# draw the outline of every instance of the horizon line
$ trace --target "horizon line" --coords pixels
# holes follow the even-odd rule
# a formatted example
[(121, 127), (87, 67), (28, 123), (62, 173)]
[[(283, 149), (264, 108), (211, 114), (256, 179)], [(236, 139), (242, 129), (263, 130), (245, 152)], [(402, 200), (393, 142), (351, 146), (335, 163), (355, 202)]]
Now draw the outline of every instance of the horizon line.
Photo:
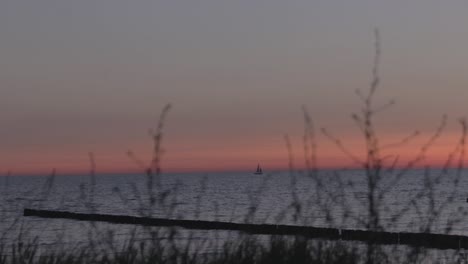
[[(8, 171), (4, 174), (0, 174), (0, 177), (32, 176), (44, 177), (57, 176), (91, 176), (94, 174), (95, 176), (139, 174), (143, 176), (147, 175), (145, 171), (137, 170), (112, 170), (94, 171), (93, 174), (90, 170), (76, 171), (70, 171), (62, 173), (54, 169), (49, 172), (24, 172), (14, 173), (14, 171)], [(254, 172), (254, 170), (242, 169), (168, 169), (166, 170), (162, 169), (162, 172), (158, 175), (173, 174), (187, 174), (196, 173), (200, 174), (207, 173), (245, 173)], [(415, 170), (428, 169), (438, 170), (447, 169), (459, 169), (463, 170), (468, 168), (468, 166), (445, 166), (435, 165), (431, 166), (425, 165), (427, 166), (416, 166), (409, 168), (405, 168), (405, 166), (398, 166), (393, 169), (404, 169)], [(297, 172), (303, 172), (309, 170), (305, 167), (298, 167), (293, 169), (282, 167), (276, 167), (269, 169), (263, 167), (264, 175), (275, 173), (292, 171)], [(332, 171), (355, 170), (365, 170), (365, 168), (356, 166), (323, 166), (315, 168), (320, 171)], [(383, 166), (382, 169), (390, 169), (392, 166)]]

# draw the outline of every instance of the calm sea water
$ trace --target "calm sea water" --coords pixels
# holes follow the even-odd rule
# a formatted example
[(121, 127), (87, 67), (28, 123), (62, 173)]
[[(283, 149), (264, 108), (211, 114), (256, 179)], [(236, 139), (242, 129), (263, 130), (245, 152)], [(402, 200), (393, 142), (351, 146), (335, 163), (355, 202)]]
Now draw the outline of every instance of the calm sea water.
[[(100, 224), (93, 226), (85, 222), (57, 219), (47, 219), (21, 216), (24, 208), (34, 208), (60, 210), (76, 212), (94, 212), (106, 214), (122, 214), (133, 215), (150, 214), (156, 217), (263, 223), (326, 226), (345, 228), (365, 228), (362, 219), (366, 219), (368, 187), (364, 172), (359, 170), (337, 172), (321, 171), (319, 177), (320, 183), (301, 173), (280, 172), (255, 176), (251, 172), (241, 173), (202, 173), (164, 174), (154, 184), (152, 191), (148, 189), (147, 178), (143, 175), (97, 175), (93, 180), (89, 175), (45, 177), (35, 176), (0, 177), (0, 185), (2, 206), (0, 228), (4, 240), (11, 240), (20, 235), (31, 238), (37, 236), (41, 244), (70, 243), (85, 240), (92, 229), (113, 231), (116, 238), (125, 240), (133, 227), (128, 225)], [(454, 170), (444, 174), (439, 171), (412, 170), (407, 172), (397, 182), (394, 176), (383, 175), (378, 193), (386, 192), (378, 208), (381, 221), (389, 231), (417, 231), (429, 226), (431, 232), (468, 235), (468, 202), (468, 173), (463, 170), (459, 176)], [(152, 194), (156, 198), (154, 208), (150, 210), (150, 198)], [(207, 230), (198, 234), (207, 236)], [(301, 204), (295, 207), (291, 204)]]

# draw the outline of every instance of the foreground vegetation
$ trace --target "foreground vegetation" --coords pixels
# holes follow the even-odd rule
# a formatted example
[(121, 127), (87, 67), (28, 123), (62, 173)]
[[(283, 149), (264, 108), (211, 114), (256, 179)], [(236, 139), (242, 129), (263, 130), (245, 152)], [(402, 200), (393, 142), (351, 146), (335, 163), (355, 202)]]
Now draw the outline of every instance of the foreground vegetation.
[(72, 264), (91, 263), (123, 263), (136, 264), (151, 263), (184, 264), (206, 264), (263, 263), (298, 263), (358, 263), (360, 258), (355, 250), (339, 243), (319, 242), (311, 243), (305, 240), (299, 239), (288, 240), (283, 238), (274, 238), (265, 245), (251, 238), (246, 238), (241, 241), (227, 242), (223, 245), (223, 249), (216, 253), (208, 254), (197, 252), (192, 252), (186, 247), (177, 247), (170, 243), (161, 244), (149, 243), (130, 243), (115, 251), (111, 250), (104, 252), (96, 252), (93, 248), (88, 246), (70, 251), (48, 252), (39, 253), (37, 245), (31, 244), (18, 244), (12, 247), (11, 255), (0, 258), (0, 263), (68, 263)]
[[(363, 155), (355, 155), (336, 137), (324, 128), (321, 132), (330, 140), (350, 159), (361, 168), (365, 175), (365, 193), (358, 198), (362, 203), (364, 211), (356, 213), (348, 206), (346, 197), (354, 197), (356, 188), (352, 183), (345, 182), (338, 171), (333, 173), (333, 190), (318, 174), (316, 132), (308, 112), (304, 108), (304, 151), (306, 170), (302, 172), (296, 170), (289, 140), (286, 136), (286, 144), (290, 153), (291, 193), (292, 201), (277, 219), (289, 214), (296, 224), (308, 217), (307, 204), (314, 203), (322, 212), (331, 226), (337, 223), (333, 211), (340, 207), (342, 220), (351, 219), (360, 225), (355, 228), (373, 231), (386, 231), (412, 210), (424, 218), (420, 221), (419, 231), (429, 233), (445, 213), (446, 206), (459, 197), (460, 191), (458, 186), (464, 166), (465, 142), (467, 127), (465, 120), (460, 121), (462, 130), (459, 142), (448, 156), (445, 165), (433, 176), (428, 168), (420, 185), (424, 187), (413, 193), (407, 205), (393, 215), (390, 222), (381, 221), (387, 207), (390, 191), (412, 169), (423, 161), (430, 148), (443, 131), (446, 121), (446, 117), (423, 145), (415, 158), (404, 164), (398, 164), (398, 155), (385, 152), (391, 147), (406, 143), (419, 133), (414, 133), (394, 144), (382, 145), (375, 129), (374, 121), (377, 114), (393, 104), (393, 102), (377, 107), (372, 104), (380, 82), (378, 74), (380, 54), (380, 39), (376, 31), (375, 59), (369, 91), (357, 93), (363, 104), (362, 111), (352, 116), (363, 135), (366, 147)], [(114, 242), (115, 237), (98, 236), (90, 239), (89, 243), (68, 247), (41, 248), (37, 237), (19, 236), (16, 241), (0, 240), (0, 263), (181, 263), (205, 264), (232, 263), (392, 263), (457, 262), (467, 259), (460, 250), (437, 251), (403, 246), (378, 246), (371, 240), (367, 243), (315, 240), (299, 237), (235, 235), (235, 239), (225, 238), (220, 241), (214, 236), (202, 241), (195, 241), (188, 235), (186, 240), (182, 242), (175, 237), (182, 230), (146, 227), (142, 230), (150, 235), (148, 240), (138, 240), (134, 233), (129, 233), (128, 240)], [(153, 156), (148, 167), (134, 153), (128, 152), (129, 157), (144, 171), (146, 182), (144, 190), (133, 186), (135, 196), (126, 198), (118, 188), (114, 191), (123, 201), (131, 199), (138, 201), (138, 213), (143, 216), (153, 216), (156, 210), (164, 212), (167, 217), (174, 217), (175, 204), (173, 198), (177, 189), (164, 189), (160, 183), (163, 131), (164, 123), (170, 106), (166, 106), (153, 133)], [(96, 211), (94, 200), (95, 170), (94, 159), (91, 153), (90, 184), (82, 188), (82, 201), (92, 212)], [(296, 178), (299, 174), (307, 177), (314, 182), (315, 189), (310, 190), (310, 199), (302, 202), (295, 192)], [(437, 199), (437, 188), (449, 173), (454, 175), (445, 185), (453, 189), (441, 199)], [(465, 220), (466, 210), (450, 218), (444, 232), (449, 233), (454, 223)], [(246, 223), (252, 220), (256, 210), (256, 202), (254, 198), (245, 218)], [(55, 176), (54, 172), (45, 185), (45, 199)], [(101, 230), (96, 230), (90, 223), (90, 232), (105, 233)], [(423, 199), (428, 206), (422, 207), (417, 203)], [(216, 251), (208, 251), (215, 244)]]

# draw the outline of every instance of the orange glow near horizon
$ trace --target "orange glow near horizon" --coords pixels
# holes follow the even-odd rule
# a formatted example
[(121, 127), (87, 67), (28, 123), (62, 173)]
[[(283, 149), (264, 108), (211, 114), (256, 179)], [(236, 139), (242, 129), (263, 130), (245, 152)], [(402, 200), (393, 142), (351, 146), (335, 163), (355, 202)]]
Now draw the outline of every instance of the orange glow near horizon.
[[(274, 141), (257, 141), (257, 147), (250, 141), (252, 147), (248, 147), (246, 143), (240, 146), (234, 141), (227, 143), (222, 147), (208, 143), (200, 142), (196, 145), (189, 147), (168, 142), (163, 149), (167, 150), (162, 159), (163, 172), (194, 172), (253, 171), (259, 162), (266, 171), (288, 170), (288, 154), (282, 139)], [(8, 170), (14, 175), (29, 174), (50, 174), (52, 169), (56, 169), (57, 175), (72, 174), (87, 174), (90, 170), (90, 162), (87, 153), (79, 155), (71, 151), (64, 150), (60, 153), (40, 153), (18, 154), (8, 160), (9, 164)], [(112, 173), (141, 172), (144, 170), (136, 164), (122, 151), (111, 150), (106, 152), (104, 147), (104, 151), (94, 152), (97, 173)], [(327, 169), (340, 168), (358, 168), (359, 166), (347, 157), (331, 143), (321, 138), (318, 146), (317, 159), (319, 168)], [(440, 167), (444, 165), (449, 155), (454, 149), (459, 136), (454, 133), (444, 135), (437, 140), (426, 154), (424, 161), (418, 163), (416, 167), (430, 166), (435, 167)], [(426, 139), (422, 138), (412, 143), (393, 149), (389, 149), (381, 154), (389, 156), (389, 160), (397, 154), (400, 156), (398, 166), (402, 167), (417, 154)], [(303, 169), (304, 165), (302, 143), (298, 140), (293, 142), (293, 151), (294, 165), (296, 169)], [(142, 143), (141, 147), (134, 150), (135, 156), (145, 164), (149, 164), (151, 155), (150, 148)], [(362, 140), (358, 138), (350, 138), (342, 141), (348, 143), (348, 149), (357, 150), (354, 155), (362, 158), (363, 148)], [(397, 136), (388, 136), (381, 141), (395, 142)], [(452, 162), (452, 166), (457, 164)], [(3, 164), (4, 169), (7, 164)]]

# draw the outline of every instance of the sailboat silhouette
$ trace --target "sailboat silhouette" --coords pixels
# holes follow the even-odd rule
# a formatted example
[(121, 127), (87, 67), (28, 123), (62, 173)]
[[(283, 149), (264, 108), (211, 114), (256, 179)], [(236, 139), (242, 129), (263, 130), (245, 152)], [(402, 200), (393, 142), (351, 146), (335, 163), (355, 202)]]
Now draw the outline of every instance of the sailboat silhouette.
[(256, 172), (255, 170), (254, 174), (259, 175), (263, 174), (262, 168), (261, 168), (259, 164), (257, 166)]

